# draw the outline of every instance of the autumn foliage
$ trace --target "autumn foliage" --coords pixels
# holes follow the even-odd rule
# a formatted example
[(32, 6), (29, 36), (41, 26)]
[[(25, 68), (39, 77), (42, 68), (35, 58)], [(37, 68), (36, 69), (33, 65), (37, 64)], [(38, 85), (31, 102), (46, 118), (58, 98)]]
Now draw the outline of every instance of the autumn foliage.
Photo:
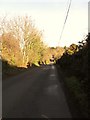
[(1, 56), (2, 59), (7, 61), (8, 63), (8, 64), (19, 67), (31, 67), (33, 64), (37, 66), (44, 64), (50, 64), (50, 59), (51, 59), (53, 55), (55, 60), (54, 62), (59, 58), (61, 57), (64, 52), (64, 49), (60, 47), (55, 48), (51, 48), (44, 44), (43, 39), (43, 37), (42, 32), (37, 29), (33, 23), (30, 17), (26, 16), (22, 17), (21, 15), (21, 17), (17, 17), (10, 19), (4, 18), (6, 19), (2, 19), (0, 26), (0, 42), (2, 43), (1, 52), (2, 53)]

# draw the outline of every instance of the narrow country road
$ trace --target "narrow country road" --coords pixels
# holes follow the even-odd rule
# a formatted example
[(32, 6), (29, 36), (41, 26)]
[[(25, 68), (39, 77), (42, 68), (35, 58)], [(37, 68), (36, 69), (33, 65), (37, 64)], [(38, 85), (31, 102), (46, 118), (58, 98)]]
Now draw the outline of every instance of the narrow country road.
[(24, 73), (9, 79), (3, 81), (2, 88), (2, 101), (3, 99), (2, 108), (2, 117), (5, 118), (72, 118), (66, 99), (65, 95), (61, 86), (61, 84), (58, 76), (56, 67), (53, 65), (49, 65), (47, 66), (40, 67), (32, 69), (31, 69)]

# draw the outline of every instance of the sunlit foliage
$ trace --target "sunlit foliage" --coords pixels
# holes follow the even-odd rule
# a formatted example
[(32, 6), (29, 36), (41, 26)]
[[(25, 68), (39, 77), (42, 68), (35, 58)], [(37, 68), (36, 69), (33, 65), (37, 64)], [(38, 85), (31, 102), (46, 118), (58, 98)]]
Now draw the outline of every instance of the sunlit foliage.
[(10, 19), (2, 19), (2, 21), (0, 25), (0, 32), (1, 30), (0, 40), (2, 43), (2, 58), (8, 61), (10, 64), (18, 66), (27, 66), (27, 63), (30, 62), (31, 64), (34, 63), (38, 62), (41, 58), (41, 55), (44, 48), (44, 45), (42, 39), (42, 33), (39, 31), (37, 29), (33, 24), (30, 17), (26, 16), (24, 17), (18, 17)]

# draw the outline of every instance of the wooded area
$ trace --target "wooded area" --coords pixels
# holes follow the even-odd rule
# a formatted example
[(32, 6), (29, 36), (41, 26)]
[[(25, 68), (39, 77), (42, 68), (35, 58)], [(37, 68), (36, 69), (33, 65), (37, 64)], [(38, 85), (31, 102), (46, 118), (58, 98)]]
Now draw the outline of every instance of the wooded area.
[[(27, 16), (19, 16), (11, 19), (6, 16), (6, 17), (0, 19), (0, 34), (1, 52), (1, 60), (3, 64), (3, 74), (5, 70), (6, 73), (10, 72), (10, 69), (13, 68), (26, 68), (34, 66), (39, 66), (43, 64), (45, 64), (46, 65), (51, 63), (52, 56), (54, 60), (53, 63), (55, 63), (57, 59), (58, 59), (63, 55), (64, 51), (65, 50), (61, 47), (55, 47), (57, 48), (51, 47), (51, 48), (46, 45), (45, 44), (43, 41), (43, 35), (42, 31), (39, 31), (35, 26), (32, 21), (31, 17)], [(16, 70), (17, 72), (17, 69)]]
[(34, 64), (36, 65), (43, 64), (49, 64), (50, 62), (50, 58), (52, 57), (52, 53), (54, 55), (55, 59), (58, 59), (62, 54), (64, 50), (62, 49), (64, 48), (59, 48), (59, 47), (55, 49), (56, 48), (50, 48), (45, 45), (43, 41), (43, 39), (42, 32), (38, 30), (37, 29), (33, 23), (30, 17), (27, 16), (23, 17), (19, 17), (11, 19), (2, 19), (0, 27), (1, 33), (0, 37), (0, 41), (2, 44), (1, 52), (2, 52), (1, 56), (3, 60), (5, 60), (11, 65), (19, 67), (26, 67), (28, 63), (31, 67), (33, 63)]

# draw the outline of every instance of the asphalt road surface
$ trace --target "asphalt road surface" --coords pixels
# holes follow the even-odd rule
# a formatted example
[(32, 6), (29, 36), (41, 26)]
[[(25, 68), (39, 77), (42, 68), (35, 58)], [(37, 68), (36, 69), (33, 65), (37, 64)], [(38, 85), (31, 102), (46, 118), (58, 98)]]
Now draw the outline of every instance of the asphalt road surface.
[(7, 79), (3, 81), (2, 88), (2, 117), (5, 118), (48, 118), (72, 118), (66, 99), (66, 97), (61, 86), (56, 67), (53, 65), (48, 65), (50, 66), (45, 66), (31, 69), (26, 72), (12, 78)]

